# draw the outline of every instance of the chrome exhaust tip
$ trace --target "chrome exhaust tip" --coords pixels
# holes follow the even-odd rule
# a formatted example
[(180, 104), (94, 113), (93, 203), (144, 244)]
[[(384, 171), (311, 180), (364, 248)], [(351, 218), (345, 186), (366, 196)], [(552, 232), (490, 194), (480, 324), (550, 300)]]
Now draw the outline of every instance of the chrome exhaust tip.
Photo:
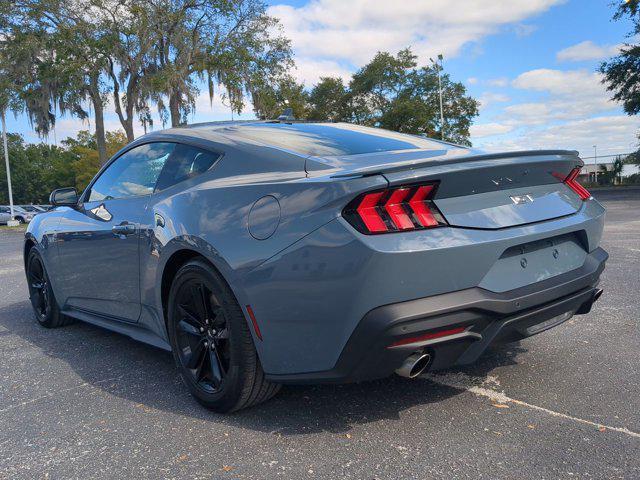
[(398, 375), (407, 378), (414, 378), (420, 375), (431, 363), (431, 355), (423, 352), (416, 352), (406, 358), (401, 367), (395, 371)]
[(600, 298), (603, 292), (603, 289), (599, 289), (599, 288), (595, 290), (592, 301), (594, 303)]

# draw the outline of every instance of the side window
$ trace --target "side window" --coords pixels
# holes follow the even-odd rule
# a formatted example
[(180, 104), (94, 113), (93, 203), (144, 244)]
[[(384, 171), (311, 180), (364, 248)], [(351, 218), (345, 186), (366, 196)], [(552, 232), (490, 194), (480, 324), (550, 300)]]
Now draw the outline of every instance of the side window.
[(220, 157), (220, 155), (212, 152), (187, 145), (181, 144), (177, 144), (174, 151), (161, 174), (156, 186), (156, 191), (160, 191), (176, 184), (184, 180), (190, 179), (203, 173), (210, 169)]
[(97, 201), (148, 195), (152, 193), (165, 163), (175, 148), (176, 144), (159, 142), (146, 144), (133, 148), (116, 159), (98, 178), (91, 188), (88, 201)]

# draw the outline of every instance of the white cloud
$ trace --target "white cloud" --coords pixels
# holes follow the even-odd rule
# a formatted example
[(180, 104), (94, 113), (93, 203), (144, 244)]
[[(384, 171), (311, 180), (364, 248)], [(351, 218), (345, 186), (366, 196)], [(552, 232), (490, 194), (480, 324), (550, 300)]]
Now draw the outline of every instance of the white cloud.
[(601, 83), (602, 78), (601, 74), (584, 70), (570, 70), (566, 71), (550, 69), (536, 69), (524, 73), (518, 76), (511, 84), (516, 88), (540, 91), (546, 91), (553, 94), (578, 94), (582, 95), (589, 94), (601, 94), (605, 91)]
[(612, 45), (598, 45), (591, 41), (584, 41), (572, 46), (571, 46), (559, 51), (556, 55), (557, 61), (572, 61), (574, 62), (592, 60), (600, 60), (617, 54), (622, 46), (622, 44)]
[(640, 118), (623, 115), (612, 115), (578, 120), (567, 122), (559, 126), (546, 126), (542, 128), (527, 129), (522, 131), (515, 137), (511, 136), (506, 139), (494, 138), (474, 143), (478, 146), (489, 151), (557, 148), (561, 149), (578, 150), (582, 156), (591, 156), (593, 152), (593, 145), (597, 143), (599, 155), (608, 155), (626, 153), (636, 150), (638, 141), (636, 136), (640, 125)]
[(478, 83), (478, 78), (474, 77), (470, 77), (467, 79), (467, 83), (471, 85), (474, 85)]
[(478, 124), (470, 126), (470, 131), (472, 140), (478, 138), (490, 136), (499, 135), (511, 132), (514, 128), (513, 126), (504, 124), (496, 123), (487, 123), (485, 124)]
[(597, 93), (603, 93), (605, 89), (602, 83), (603, 77), (600, 73), (583, 70), (564, 70), (538, 69), (526, 72), (518, 76), (514, 81), (514, 85), (518, 88), (527, 88), (535, 90), (546, 90), (554, 94), (560, 94), (581, 95)]
[(502, 77), (498, 78), (490, 79), (486, 81), (487, 85), (495, 87), (505, 87), (508, 85), (509, 81), (506, 77)]
[(298, 82), (306, 83), (309, 86), (317, 83), (321, 77), (341, 77), (347, 85), (351, 77), (351, 72), (347, 69), (341, 66), (338, 62), (330, 60), (315, 60), (307, 58), (302, 58), (296, 61), (296, 68), (292, 73)]
[(504, 94), (492, 92), (485, 92), (479, 97), (480, 107), (482, 109), (486, 109), (490, 104), (499, 103), (510, 102), (510, 97)]
[(535, 25), (519, 23), (514, 26), (514, 30), (517, 36), (522, 38), (530, 35), (538, 29), (539, 28)]
[(471, 130), (475, 145), (490, 151), (549, 148), (576, 149), (589, 156), (593, 144), (599, 144), (599, 150), (613, 154), (630, 152), (637, 148), (637, 133), (640, 126), (640, 119), (618, 114), (620, 107), (610, 99), (610, 95), (602, 84), (600, 74), (583, 70), (571, 70), (537, 69), (522, 73), (510, 84), (515, 88), (529, 91), (532, 101), (507, 105), (493, 119), (494, 123), (479, 124)]
[(449, 0), (404, 0), (400, 2), (390, 2), (386, 0), (313, 0), (303, 6), (276, 5), (269, 8), (268, 13), (280, 19), (287, 35), (291, 38), (297, 61), (302, 62), (326, 60), (337, 62), (348, 62), (355, 66), (361, 66), (370, 60), (377, 51), (395, 52), (408, 46), (412, 47), (422, 63), (426, 63), (429, 57), (441, 53), (448, 57), (456, 56), (464, 45), (496, 32), (503, 26), (518, 22), (545, 11), (565, 0), (487, 0), (480, 2), (473, 0), (459, 0), (453, 9)]
[(537, 125), (546, 124), (553, 121), (574, 120), (587, 117), (592, 115), (605, 113), (618, 108), (617, 104), (613, 102), (601, 82), (602, 76), (598, 73), (591, 72), (584, 70), (572, 70), (566, 71), (547, 69), (537, 69), (520, 74), (512, 83), (515, 88), (546, 93), (546, 98), (541, 101), (537, 101), (510, 105), (504, 108), (502, 120), (512, 124)]

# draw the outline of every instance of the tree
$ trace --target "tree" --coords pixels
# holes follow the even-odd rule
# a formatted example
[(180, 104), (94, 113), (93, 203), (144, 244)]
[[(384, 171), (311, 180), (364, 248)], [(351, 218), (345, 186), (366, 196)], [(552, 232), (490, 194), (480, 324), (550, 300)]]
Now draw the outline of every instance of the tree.
[[(86, 130), (79, 131), (76, 138), (67, 138), (61, 142), (67, 151), (73, 155), (74, 160), (71, 166), (74, 176), (74, 185), (78, 191), (83, 191), (98, 171), (102, 164), (99, 160), (96, 137)], [(128, 143), (128, 139), (125, 133), (121, 131), (114, 131), (112, 132), (106, 132), (106, 152), (109, 158), (116, 153)]]
[(308, 114), (308, 95), (303, 84), (299, 83), (290, 75), (284, 75), (275, 82), (271, 83), (256, 84), (254, 85), (252, 98), (254, 110), (258, 117), (264, 119), (274, 119), (281, 115), (285, 109), (292, 108), (294, 118), (299, 119), (306, 119)]
[[(73, 154), (60, 147), (40, 143), (36, 144), (25, 144), (23, 138), (17, 134), (8, 134), (8, 149), (11, 159), (11, 169), (13, 184), (14, 202), (17, 204), (46, 203), (50, 192), (56, 188), (75, 184), (75, 176), (72, 165), (76, 158)], [(7, 203), (6, 175), (0, 173), (0, 203)], [(0, 171), (4, 172), (4, 165), (1, 166)]]
[(621, 183), (621, 175), (624, 168), (624, 163), (621, 157), (619, 155), (614, 161), (612, 165), (612, 170), (611, 170), (613, 177), (614, 181), (614, 185), (617, 181), (617, 183)]
[(347, 94), (347, 90), (341, 78), (325, 77), (321, 77), (319, 83), (314, 86), (309, 95), (308, 99), (310, 106), (308, 117), (311, 120), (342, 121), (349, 115), (346, 108)]
[(443, 107), (446, 126), (441, 125), (439, 113), (438, 72), (435, 67), (417, 67), (417, 58), (409, 48), (401, 51), (395, 56), (385, 52), (379, 52), (370, 63), (366, 65), (353, 75), (346, 98), (349, 120), (355, 123), (385, 128), (405, 133), (420, 134), (440, 138), (444, 126), (446, 139), (461, 144), (469, 144), (469, 128), (474, 117), (478, 115), (478, 102), (467, 95), (465, 86), (458, 82), (453, 82), (447, 74), (442, 75)]
[(164, 98), (168, 99), (168, 114), (174, 127), (186, 122), (187, 115), (195, 109), (195, 100), (199, 92), (195, 80), (206, 81), (210, 100), (213, 101), (215, 83), (224, 87), (223, 96), (233, 111), (240, 113), (244, 103), (245, 92), (252, 93), (254, 89), (283, 74), (292, 63), (289, 41), (282, 35), (279, 22), (266, 14), (266, 5), (260, 0), (177, 0), (172, 2), (156, 1), (141, 3), (140, 15), (151, 28), (143, 33), (149, 35), (155, 47), (149, 85), (156, 97), (161, 116), (166, 116)]
[(640, 45), (637, 41), (640, 30), (640, 0), (628, 0), (620, 3), (613, 17), (617, 21), (627, 16), (633, 23), (633, 30), (626, 37), (631, 41), (625, 43), (618, 55), (601, 64), (599, 70), (604, 76), (603, 82), (609, 91), (613, 92), (613, 99), (622, 103), (625, 112), (629, 115), (636, 115), (640, 113)]
[(97, 31), (89, 20), (95, 16), (91, 2), (68, 2), (64, 0), (19, 0), (14, 2), (2, 26), (6, 44), (2, 46), (12, 58), (13, 75), (20, 89), (20, 94), (30, 119), (39, 134), (45, 137), (54, 126), (57, 113), (69, 113), (82, 119), (89, 117), (84, 105), (88, 101), (93, 109), (98, 151), (101, 163), (106, 161), (104, 122), (104, 110), (106, 89), (102, 76), (107, 64), (105, 53), (113, 42)]

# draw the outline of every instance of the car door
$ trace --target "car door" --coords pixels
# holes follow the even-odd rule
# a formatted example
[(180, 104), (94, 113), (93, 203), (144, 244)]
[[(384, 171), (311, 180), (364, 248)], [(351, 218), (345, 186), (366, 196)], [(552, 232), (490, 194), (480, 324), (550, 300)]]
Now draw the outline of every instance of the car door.
[(127, 151), (109, 164), (84, 193), (77, 208), (69, 208), (61, 220), (56, 235), (58, 254), (56, 274), (57, 290), (63, 298), (59, 299), (64, 309), (74, 309), (128, 322), (136, 322), (140, 314), (140, 268), (139, 256), (140, 232), (148, 228), (146, 215), (147, 203), (165, 163), (175, 147), (173, 143), (155, 142), (137, 146)]

